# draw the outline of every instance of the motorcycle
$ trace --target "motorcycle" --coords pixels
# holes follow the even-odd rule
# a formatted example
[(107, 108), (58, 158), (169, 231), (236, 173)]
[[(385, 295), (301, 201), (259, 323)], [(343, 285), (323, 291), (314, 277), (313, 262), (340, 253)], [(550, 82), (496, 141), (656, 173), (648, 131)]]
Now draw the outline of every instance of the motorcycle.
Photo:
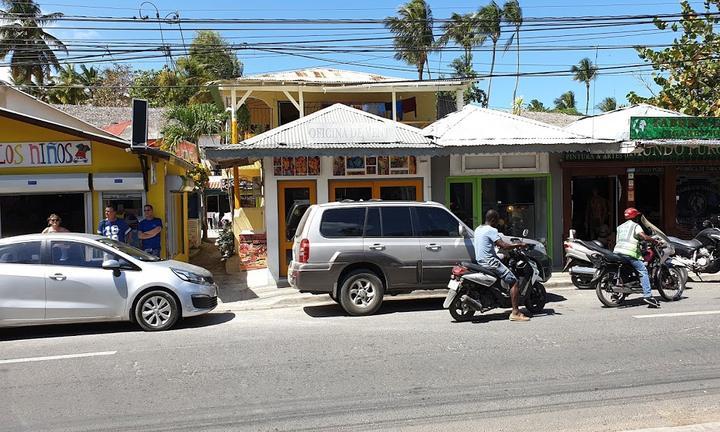
[[(621, 305), (629, 294), (643, 294), (639, 275), (632, 266), (628, 258), (607, 250), (603, 251), (595, 251), (590, 258), (596, 270), (592, 283), (596, 290), (596, 294), (601, 303), (608, 307), (616, 307)], [(643, 258), (647, 265), (652, 288), (658, 291), (662, 298), (667, 301), (675, 301), (681, 299), (685, 286), (681, 269), (672, 265), (673, 247), (659, 235), (654, 238), (662, 240), (660, 244), (647, 245), (643, 247)]]
[[(477, 264), (467, 262), (463, 262), (453, 268), (448, 286), (449, 290), (443, 306), (448, 309), (452, 317), (457, 321), (469, 320), (477, 312), (483, 313), (498, 307), (511, 308), (510, 288), (491, 271)], [(550, 278), (549, 265), (549, 256), (529, 244), (527, 249), (514, 249), (508, 252), (507, 267), (517, 276), (520, 290), (520, 302), (532, 313), (538, 313), (542, 312), (546, 303), (546, 291), (543, 283)]]
[(574, 286), (579, 289), (589, 289), (593, 287), (591, 283), (595, 273), (595, 270), (589, 257), (594, 251), (605, 249), (605, 245), (598, 240), (586, 241), (576, 239), (572, 236), (564, 242), (564, 247), (566, 264), (562, 271), (570, 270), (571, 280)]
[(702, 224), (705, 228), (701, 231), (691, 240), (684, 240), (674, 237), (668, 237), (669, 241), (675, 249), (676, 253), (676, 261), (682, 264), (695, 273), (698, 278), (700, 278), (700, 273), (717, 273), (720, 269), (720, 228), (717, 228), (712, 221), (707, 220)]

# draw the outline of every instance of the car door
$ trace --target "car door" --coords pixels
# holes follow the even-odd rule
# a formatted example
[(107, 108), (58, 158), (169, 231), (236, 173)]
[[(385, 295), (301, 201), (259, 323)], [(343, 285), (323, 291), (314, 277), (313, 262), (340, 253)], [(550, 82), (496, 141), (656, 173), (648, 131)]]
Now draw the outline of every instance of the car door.
[(417, 206), (413, 208), (415, 230), (420, 242), (422, 257), (422, 287), (427, 288), (441, 288), (447, 285), (453, 266), (463, 261), (474, 261), (475, 257), (473, 241), (465, 236), (460, 227), (460, 221), (447, 210), (441, 207), (423, 206)]
[(45, 320), (46, 283), (41, 262), (41, 240), (10, 244), (0, 245), (0, 324), (29, 323)]
[(112, 270), (102, 269), (103, 260), (112, 260), (125, 261), (116, 254), (103, 248), (84, 242), (64, 240), (51, 240), (50, 245), (50, 265), (45, 269), (47, 298), (46, 307), (46, 320), (55, 320), (120, 319), (127, 307), (128, 289), (125, 272), (121, 271), (119, 276), (115, 276)]
[(379, 265), (383, 270), (387, 279), (389, 289), (416, 289), (420, 283), (419, 266), (421, 259), (420, 244), (418, 240), (413, 234), (410, 206), (378, 206), (369, 208), (363, 242), (364, 249), (367, 259)]

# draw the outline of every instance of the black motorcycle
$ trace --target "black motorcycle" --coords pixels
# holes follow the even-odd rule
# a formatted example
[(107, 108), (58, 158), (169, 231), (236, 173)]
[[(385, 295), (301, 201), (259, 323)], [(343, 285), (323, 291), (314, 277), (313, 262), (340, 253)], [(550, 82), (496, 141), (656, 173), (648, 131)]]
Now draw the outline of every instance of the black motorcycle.
[[(592, 283), (596, 290), (597, 297), (604, 306), (611, 307), (616, 307), (621, 305), (629, 294), (643, 294), (640, 277), (632, 265), (629, 258), (614, 253), (608, 250), (597, 250), (589, 256), (596, 270)], [(647, 266), (652, 288), (658, 291), (662, 298), (667, 301), (679, 300), (682, 296), (684, 289), (682, 269), (670, 266), (670, 257), (673, 253), (672, 246), (655, 244), (643, 246), (643, 257)]]
[[(483, 313), (495, 308), (511, 308), (510, 288), (491, 271), (477, 264), (464, 262), (453, 268), (450, 281), (448, 285), (449, 290), (444, 303), (444, 308), (448, 308), (452, 317), (458, 321), (466, 320), (474, 316), (475, 312)], [(543, 285), (550, 277), (549, 264), (550, 260), (546, 254), (529, 247), (528, 249), (515, 249), (510, 251), (507, 266), (515, 274), (518, 279), (520, 290), (520, 302), (532, 313), (538, 313), (542, 312), (546, 303), (546, 291)]]
[(700, 273), (717, 273), (720, 269), (720, 228), (716, 226), (717, 221), (710, 220), (706, 220), (703, 224), (704, 229), (697, 234), (692, 240), (684, 240), (674, 237), (667, 237), (674, 248), (676, 253), (677, 259), (700, 278)]

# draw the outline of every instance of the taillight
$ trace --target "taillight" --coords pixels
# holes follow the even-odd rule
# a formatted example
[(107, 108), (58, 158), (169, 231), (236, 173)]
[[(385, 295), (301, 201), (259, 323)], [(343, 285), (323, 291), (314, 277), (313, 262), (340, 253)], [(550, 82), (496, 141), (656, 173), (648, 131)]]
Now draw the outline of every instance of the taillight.
[(308, 239), (302, 239), (300, 243), (298, 262), (302, 263), (306, 263), (309, 261), (310, 251), (310, 243)]
[(564, 245), (564, 249), (568, 249), (572, 247), (571, 243), (569, 242), (564, 242), (563, 245)]
[(452, 270), (452, 275), (455, 276), (461, 276), (469, 271), (464, 267), (462, 266), (454, 266)]

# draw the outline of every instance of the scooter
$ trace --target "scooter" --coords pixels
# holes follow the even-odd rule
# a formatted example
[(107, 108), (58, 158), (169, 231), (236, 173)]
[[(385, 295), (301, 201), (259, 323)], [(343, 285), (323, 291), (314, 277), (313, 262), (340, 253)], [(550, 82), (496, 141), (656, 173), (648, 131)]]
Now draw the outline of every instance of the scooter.
[[(474, 263), (464, 262), (453, 268), (448, 286), (449, 290), (443, 306), (448, 309), (452, 317), (457, 321), (469, 320), (477, 312), (483, 313), (498, 307), (511, 308), (510, 288), (490, 270)], [(520, 302), (532, 313), (541, 313), (546, 303), (546, 292), (540, 270), (549, 259), (546, 255), (530, 246), (526, 250), (516, 249), (509, 251), (507, 263), (508, 267), (517, 277), (520, 289)]]
[(605, 249), (605, 246), (599, 240), (586, 241), (575, 239), (572, 232), (570, 237), (564, 243), (564, 247), (566, 264), (562, 271), (564, 272), (569, 269), (573, 285), (580, 289), (587, 289), (592, 288), (592, 280), (595, 273), (595, 270), (589, 257), (594, 251)]

